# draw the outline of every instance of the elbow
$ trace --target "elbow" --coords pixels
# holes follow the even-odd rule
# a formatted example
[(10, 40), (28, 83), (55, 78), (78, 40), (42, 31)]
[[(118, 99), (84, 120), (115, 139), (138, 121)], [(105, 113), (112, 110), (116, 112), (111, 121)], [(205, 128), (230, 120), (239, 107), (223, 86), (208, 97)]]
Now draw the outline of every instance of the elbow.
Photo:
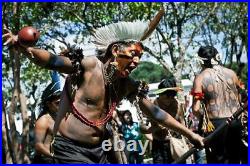
[(39, 153), (41, 153), (41, 150), (43, 145), (40, 143), (36, 143), (35, 146), (35, 150)]
[(167, 117), (167, 113), (161, 109), (157, 106), (148, 101), (149, 100), (144, 99), (143, 100), (139, 102), (139, 106), (142, 111), (148, 116), (152, 119), (158, 122), (164, 122)]
[(167, 115), (166, 112), (165, 112), (158, 107), (159, 106), (154, 106), (153, 110), (153, 114), (152, 115), (154, 119), (158, 122), (163, 123), (165, 120)]

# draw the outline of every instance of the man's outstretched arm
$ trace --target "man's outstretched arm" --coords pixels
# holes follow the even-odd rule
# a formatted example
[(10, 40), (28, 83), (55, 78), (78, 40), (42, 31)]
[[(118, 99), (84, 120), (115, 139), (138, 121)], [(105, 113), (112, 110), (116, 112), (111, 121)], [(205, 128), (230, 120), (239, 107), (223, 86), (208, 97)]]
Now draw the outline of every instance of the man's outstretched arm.
[(177, 121), (169, 114), (161, 109), (157, 106), (151, 103), (148, 99), (144, 98), (142, 98), (139, 102), (140, 109), (148, 116), (158, 123), (159, 123), (185, 136), (195, 145), (199, 147), (203, 147), (204, 145), (203, 140), (204, 138), (194, 133), (183, 125), (181, 124)]
[(48, 69), (52, 70), (56, 70), (63, 73), (69, 73), (73, 72), (73, 69), (72, 64), (69, 58), (61, 56), (57, 56), (45, 50), (33, 47), (31, 47), (25, 48), (23, 47), (19, 49), (25, 55), (35, 64)]
[(21, 43), (18, 42), (18, 36), (13, 34), (12, 33), (10, 30), (6, 29), (3, 29), (8, 33), (5, 33), (2, 37), (5, 39), (6, 43), (5, 41), (4, 45), (9, 45), (13, 47), (24, 54), (27, 57), (35, 64), (48, 69), (55, 70), (65, 73), (69, 73), (73, 72), (73, 67), (71, 62), (69, 58), (61, 56), (56, 56), (45, 50), (33, 47), (29, 47), (21, 44)]

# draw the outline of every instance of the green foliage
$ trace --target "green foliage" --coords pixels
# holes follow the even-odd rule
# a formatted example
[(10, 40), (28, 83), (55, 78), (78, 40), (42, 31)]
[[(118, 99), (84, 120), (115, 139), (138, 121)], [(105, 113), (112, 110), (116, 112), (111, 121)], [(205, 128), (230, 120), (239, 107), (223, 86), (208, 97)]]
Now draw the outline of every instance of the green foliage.
[(139, 66), (131, 73), (131, 77), (137, 80), (142, 80), (147, 82), (148, 83), (153, 83), (158, 82), (167, 77), (171, 75), (171, 74), (166, 72), (166, 70), (164, 70), (164, 68), (159, 65), (155, 64), (151, 62), (141, 62)]
[[(93, 32), (93, 29), (111, 23), (120, 21), (146, 20), (151, 20), (161, 6), (164, 6), (166, 13), (157, 29), (162, 32), (166, 40), (159, 38), (157, 42), (161, 49), (155, 47), (154, 51), (159, 57), (155, 57), (160, 63), (167, 57), (171, 57), (172, 64), (176, 64), (180, 55), (180, 50), (175, 42), (180, 40), (183, 43), (190, 38), (191, 34), (195, 27), (200, 25), (201, 22), (213, 8), (214, 3), (195, 3), (181, 2), (177, 3), (131, 2), (117, 2), (103, 3), (89, 2), (85, 3), (67, 2), (46, 2), (36, 3), (26, 2), (18, 3), (18, 12), (14, 17), (13, 12), (14, 3), (2, 3), (2, 20), (5, 25), (15, 33), (22, 27), (28, 25), (32, 25), (39, 29), (41, 33), (41, 37), (38, 41), (37, 46), (48, 50), (56, 54), (54, 42), (47, 42), (55, 39), (67, 47), (68, 41), (64, 38), (70, 35), (75, 35), (74, 42), (82, 43), (86, 36)], [(228, 49), (228, 53), (234, 47), (232, 56), (239, 55), (240, 46), (242, 45), (248, 48), (247, 41), (247, 2), (235, 3), (218, 3), (218, 7), (214, 14), (209, 18), (202, 30), (198, 30), (197, 34), (194, 35), (191, 45), (194, 49), (203, 44), (221, 44), (221, 49)], [(49, 80), (48, 71), (34, 65), (29, 64), (30, 62), (23, 58), (21, 60), (21, 81), (26, 87), (27, 94), (32, 93), (32, 84), (37, 83), (42, 84)], [(162, 68), (155, 67), (148, 65), (147, 68), (142, 64), (131, 76), (150, 82), (155, 82), (159, 81), (167, 75)], [(2, 73), (5, 84), (10, 84), (3, 87), (11, 87), (12, 76), (11, 67), (11, 60), (7, 51), (3, 58)], [(245, 73), (242, 79), (247, 80), (247, 70), (243, 70)], [(232, 39), (240, 40), (232, 44)], [(177, 70), (187, 70), (188, 66)], [(224, 33), (222, 38), (217, 35)], [(139, 69), (144, 68), (142, 73)], [(11, 90), (2, 89), (7, 92)], [(163, 63), (168, 64), (168, 62), (163, 61)], [(172, 56), (170, 51), (173, 52)]]

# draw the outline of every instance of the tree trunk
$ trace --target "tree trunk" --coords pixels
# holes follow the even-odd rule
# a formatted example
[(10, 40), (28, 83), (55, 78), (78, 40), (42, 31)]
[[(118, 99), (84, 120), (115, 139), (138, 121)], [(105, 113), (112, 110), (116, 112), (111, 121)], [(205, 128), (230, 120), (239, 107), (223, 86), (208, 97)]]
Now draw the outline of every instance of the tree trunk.
[(26, 102), (27, 100), (25, 96), (21, 93), (19, 95), (21, 107), (21, 110), (23, 123), (22, 142), (22, 151), (23, 159), (22, 157), (23, 162), (21, 163), (30, 163), (29, 154), (28, 156), (29, 148), (29, 120), (27, 114), (27, 109)]
[[(17, 50), (13, 49), (11, 49), (11, 55), (15, 57), (11, 59), (13, 64), (12, 64), (14, 83), (14, 92), (12, 97), (11, 108), (13, 115), (17, 112), (21, 112), (22, 116), (23, 125), (22, 140), (20, 143), (20, 146), (18, 146), (18, 142), (15, 141), (14, 146), (14, 151), (16, 155), (17, 159), (17, 163), (30, 163), (30, 161), (28, 157), (28, 149), (27, 151), (29, 128), (29, 124), (27, 115), (26, 98), (21, 92), (20, 83), (20, 59)], [(17, 138), (15, 125), (14, 121), (11, 130), (12, 128), (12, 138), (16, 140)], [(20, 107), (18, 107), (18, 102), (20, 105)]]
[(11, 153), (11, 148), (9, 148), (10, 143), (9, 145), (8, 142), (9, 144), (8, 136), (7, 138), (8, 131), (6, 117), (6, 109), (5, 109), (6, 107), (4, 103), (4, 99), (2, 99), (2, 145), (3, 149), (2, 154), (2, 163), (4, 164), (8, 163), (6, 164), (13, 164), (13, 163), (11, 155), (12, 151)]
[[(14, 154), (16, 154), (16, 158), (17, 158), (16, 162), (19, 163), (30, 163), (30, 161), (28, 157), (28, 149), (27, 151), (28, 140), (29, 126), (27, 114), (26, 99), (26, 97), (22, 94), (20, 84), (20, 57), (19, 53), (15, 48), (11, 48), (10, 50), (10, 54), (12, 61), (12, 67), (14, 82), (14, 90), (11, 102), (12, 122), (13, 120), (11, 127), (12, 133), (11, 135), (14, 142), (13, 144), (14, 148)], [(19, 142), (19, 146), (17, 141), (16, 142), (17, 137), (15, 124), (14, 121), (14, 116), (16, 112), (16, 111), (21, 112), (22, 116), (23, 126), (22, 140), (23, 141)], [(15, 3), (13, 4), (13, 8), (14, 24), (16, 29), (14, 30), (18, 31), (20, 28), (20, 13), (21, 3)]]
[(17, 135), (17, 133), (15, 123), (15, 116), (17, 105), (17, 101), (16, 97), (17, 98), (15, 90), (14, 89), (12, 96), (10, 108), (10, 110), (8, 114), (9, 118), (10, 130), (10, 138), (11, 136), (10, 141), (11, 141), (10, 143), (13, 154), (13, 163), (17, 163), (18, 158), (17, 154), (18, 150)]

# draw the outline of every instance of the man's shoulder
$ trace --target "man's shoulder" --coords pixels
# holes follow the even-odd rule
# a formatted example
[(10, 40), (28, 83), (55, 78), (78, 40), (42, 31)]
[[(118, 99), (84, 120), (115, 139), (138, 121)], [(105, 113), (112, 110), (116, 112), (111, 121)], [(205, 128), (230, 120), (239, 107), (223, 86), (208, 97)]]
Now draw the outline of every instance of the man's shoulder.
[(209, 71), (204, 70), (202, 71), (197, 75), (196, 75), (194, 80), (195, 82), (198, 81), (202, 80), (204, 77), (208, 72)]
[(213, 69), (211, 68), (208, 68), (204, 69), (204, 70), (199, 73), (201, 74), (198, 74), (195, 78), (196, 80), (200, 80), (207, 79), (205, 78), (211, 79), (211, 74), (214, 73)]
[(200, 74), (201, 75), (203, 75), (213, 72), (213, 69), (211, 68), (207, 68), (203, 70)]
[(234, 75), (236, 75), (236, 73), (231, 69), (225, 67), (221, 67), (225, 72), (233, 76)]
[(85, 57), (82, 61), (82, 66), (86, 69), (88, 69), (95, 68), (98, 63), (102, 63), (101, 62), (96, 56), (89, 56)]
[(50, 113), (47, 113), (38, 118), (35, 124), (38, 125), (43, 125), (46, 126), (49, 122), (51, 118), (52, 120), (52, 117), (48, 114)]

